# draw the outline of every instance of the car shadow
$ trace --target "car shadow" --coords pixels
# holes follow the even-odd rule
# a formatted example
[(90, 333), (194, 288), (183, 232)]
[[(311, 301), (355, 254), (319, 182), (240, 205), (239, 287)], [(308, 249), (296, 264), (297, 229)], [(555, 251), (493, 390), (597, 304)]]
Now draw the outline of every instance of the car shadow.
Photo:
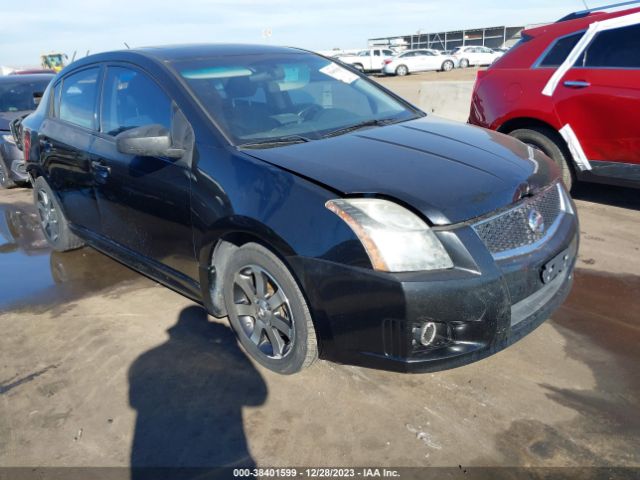
[(137, 415), (131, 453), (131, 479), (152, 478), (211, 478), (223, 468), (235, 467), (252, 468), (255, 464), (248, 447), (242, 419), (242, 407), (263, 405), (267, 397), (267, 387), (261, 375), (240, 349), (230, 328), (222, 324), (211, 322), (205, 310), (198, 306), (189, 306), (180, 313), (177, 323), (168, 330), (169, 338), (165, 343), (140, 355), (131, 366), (129, 372), (129, 400)]
[(572, 192), (572, 197), (577, 200), (581, 200), (629, 209), (640, 210), (640, 199), (639, 190), (631, 188), (606, 185), (594, 183), (578, 183), (574, 188)]

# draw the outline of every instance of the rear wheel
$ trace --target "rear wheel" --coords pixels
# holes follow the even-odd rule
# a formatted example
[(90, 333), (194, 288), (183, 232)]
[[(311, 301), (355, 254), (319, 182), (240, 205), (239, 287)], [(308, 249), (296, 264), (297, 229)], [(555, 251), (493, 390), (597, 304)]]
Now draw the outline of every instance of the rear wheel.
[(399, 65), (396, 69), (396, 75), (401, 76), (406, 76), (409, 72), (407, 66), (403, 65)]
[(450, 60), (446, 60), (442, 65), (441, 70), (447, 72), (453, 70), (454, 66), (454, 63)]
[(571, 190), (576, 180), (574, 171), (571, 164), (571, 155), (559, 134), (550, 128), (540, 127), (533, 127), (526, 129), (517, 129), (508, 134), (526, 144), (543, 152), (557, 163), (561, 170), (563, 182), (568, 190)]
[(34, 201), (36, 205), (42, 231), (47, 241), (53, 250), (62, 252), (79, 248), (83, 246), (84, 242), (69, 230), (68, 223), (63, 213), (59, 203), (49, 185), (43, 177), (37, 177), (34, 183)]
[(10, 171), (6, 164), (5, 165), (4, 159), (0, 156), (0, 187), (7, 189), (14, 188), (16, 184), (10, 177)]
[(293, 374), (312, 364), (318, 356), (316, 336), (310, 313), (303, 295), (297, 283), (287, 268), (278, 257), (267, 249), (255, 243), (249, 243), (238, 249), (231, 258), (225, 268), (224, 289), (224, 300), (230, 323), (246, 351), (257, 361), (267, 368), (282, 374)]
[(461, 59), (459, 64), (460, 68), (467, 68), (469, 65), (469, 60), (464, 58), (462, 59)]

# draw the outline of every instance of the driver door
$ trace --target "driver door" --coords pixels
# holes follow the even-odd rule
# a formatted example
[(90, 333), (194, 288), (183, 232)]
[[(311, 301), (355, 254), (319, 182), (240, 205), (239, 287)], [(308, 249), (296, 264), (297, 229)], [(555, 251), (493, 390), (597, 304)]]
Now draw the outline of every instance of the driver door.
[(101, 106), (100, 133), (92, 149), (93, 161), (104, 173), (97, 185), (97, 195), (103, 236), (157, 268), (167, 267), (194, 280), (198, 278), (197, 266), (192, 239), (190, 201), (190, 166), (182, 159), (139, 156), (120, 153), (116, 145), (116, 134), (140, 126), (159, 124), (172, 132), (172, 124), (177, 110), (171, 99), (146, 73), (128, 66), (108, 65), (104, 79)]

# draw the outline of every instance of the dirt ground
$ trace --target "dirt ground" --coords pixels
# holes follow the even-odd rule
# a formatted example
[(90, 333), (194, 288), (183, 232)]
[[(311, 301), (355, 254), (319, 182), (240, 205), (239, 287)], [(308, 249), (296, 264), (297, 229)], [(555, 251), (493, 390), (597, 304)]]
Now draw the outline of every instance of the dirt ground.
[[(246, 358), (224, 321), (215, 321), (191, 301), (88, 248), (64, 254), (50, 252), (39, 232), (29, 189), (0, 190), (0, 466), (107, 466), (150, 465), (211, 466), (253, 462), (260, 466), (496, 466), (640, 466), (640, 251), (640, 198), (637, 191), (583, 184), (575, 195), (581, 222), (582, 240), (574, 290), (565, 305), (536, 331), (501, 353), (463, 368), (431, 374), (405, 375), (321, 362), (300, 374), (286, 377), (273, 374)], [(442, 74), (383, 80), (411, 88), (413, 80)]]

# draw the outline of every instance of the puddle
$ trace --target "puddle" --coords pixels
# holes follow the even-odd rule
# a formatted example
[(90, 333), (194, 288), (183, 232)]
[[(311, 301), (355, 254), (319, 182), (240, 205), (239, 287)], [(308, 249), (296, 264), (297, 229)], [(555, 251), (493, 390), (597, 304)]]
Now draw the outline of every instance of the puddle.
[(23, 307), (61, 303), (93, 294), (124, 282), (143, 278), (134, 272), (104, 255), (90, 248), (86, 248), (64, 253), (52, 252), (41, 232), (37, 215), (34, 207), (26, 203), (15, 204), (0, 204), (0, 312)]

